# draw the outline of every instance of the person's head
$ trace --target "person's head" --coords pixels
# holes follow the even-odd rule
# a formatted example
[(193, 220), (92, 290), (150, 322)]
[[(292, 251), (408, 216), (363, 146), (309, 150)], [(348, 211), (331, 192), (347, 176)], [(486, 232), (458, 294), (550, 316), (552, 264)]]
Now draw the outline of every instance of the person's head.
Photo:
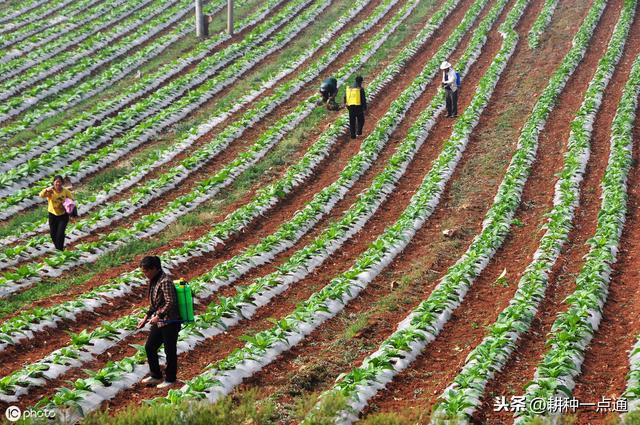
[(157, 256), (145, 256), (141, 261), (140, 266), (143, 273), (147, 279), (152, 279), (157, 276), (157, 274), (161, 272), (162, 269), (161, 264), (161, 259)]
[(443, 61), (440, 67), (440, 69), (446, 72), (447, 71), (448, 71), (451, 66), (451, 64), (449, 62), (445, 61)]
[(63, 177), (60, 175), (55, 175), (53, 179), (53, 187), (58, 191), (62, 190), (63, 181)]
[(355, 81), (355, 82), (357, 86), (361, 86), (363, 82), (363, 77), (359, 75), (360, 76), (356, 76)]

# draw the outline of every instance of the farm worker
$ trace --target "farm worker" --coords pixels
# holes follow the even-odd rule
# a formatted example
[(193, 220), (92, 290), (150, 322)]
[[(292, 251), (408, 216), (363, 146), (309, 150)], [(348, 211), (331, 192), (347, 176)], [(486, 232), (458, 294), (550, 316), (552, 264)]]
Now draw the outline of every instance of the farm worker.
[(57, 174), (53, 180), (53, 186), (45, 188), (40, 192), (39, 196), (48, 200), (48, 219), (51, 239), (56, 249), (63, 251), (64, 249), (65, 232), (68, 224), (70, 215), (65, 208), (64, 204), (67, 199), (73, 200), (73, 195), (68, 188), (63, 187), (63, 177)]
[[(143, 384), (154, 385), (158, 388), (166, 388), (176, 383), (177, 365), (177, 342), (181, 324), (178, 307), (177, 292), (172, 280), (162, 269), (160, 258), (156, 256), (145, 256), (140, 263), (141, 269), (148, 281), (148, 295), (150, 307), (144, 318), (139, 321), (137, 328), (140, 329), (148, 323), (152, 324), (145, 346), (150, 372), (150, 376), (142, 380)], [(163, 383), (157, 352), (163, 343), (166, 359), (165, 379)]]
[(334, 77), (329, 77), (322, 82), (319, 90), (322, 97), (322, 102), (326, 104), (331, 100), (335, 103), (335, 97), (338, 91), (337, 79)]
[(365, 118), (364, 117), (364, 113), (367, 109), (367, 105), (365, 92), (362, 86), (363, 80), (363, 76), (357, 76), (354, 83), (351, 87), (347, 87), (345, 93), (344, 102), (347, 106), (349, 113), (349, 121), (350, 135), (351, 139), (355, 139), (357, 135), (362, 135)]
[(445, 90), (446, 100), (447, 117), (457, 117), (457, 105), (459, 90), (458, 91), (456, 72), (448, 61), (444, 61), (439, 68), (443, 71), (442, 84)]

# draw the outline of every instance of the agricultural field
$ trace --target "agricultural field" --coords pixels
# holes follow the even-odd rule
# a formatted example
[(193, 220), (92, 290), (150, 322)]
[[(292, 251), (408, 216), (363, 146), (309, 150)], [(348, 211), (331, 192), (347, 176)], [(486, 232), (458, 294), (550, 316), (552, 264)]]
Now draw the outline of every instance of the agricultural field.
[[(0, 419), (3, 423), (172, 424), (640, 424), (640, 1), (634, 0), (234, 0), (234, 32), (227, 32), (227, 0), (203, 0), (209, 36), (196, 37), (193, 0), (0, 0)], [(168, 275), (188, 281), (194, 296), (195, 321), (182, 324), (178, 340), (178, 382), (164, 389), (141, 382), (149, 373), (145, 347), (150, 325), (138, 328), (149, 307), (148, 285), (139, 263), (147, 255), (159, 256)], [(66, 226), (65, 250), (57, 250), (49, 233), (47, 202), (39, 193), (51, 186), (54, 175), (62, 175), (75, 198), (79, 215)], [(367, 102), (363, 134), (351, 139), (344, 95), (357, 76), (363, 76)], [(461, 77), (456, 118), (447, 116), (441, 63), (448, 60)], [(329, 75), (338, 79), (338, 111), (323, 106), (318, 87)]]

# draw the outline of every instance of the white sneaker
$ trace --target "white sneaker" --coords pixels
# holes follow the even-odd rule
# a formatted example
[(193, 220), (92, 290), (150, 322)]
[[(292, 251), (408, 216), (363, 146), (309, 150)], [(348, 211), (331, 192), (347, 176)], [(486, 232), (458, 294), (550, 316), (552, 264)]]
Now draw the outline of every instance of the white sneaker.
[(144, 384), (152, 385), (156, 385), (162, 382), (162, 379), (160, 378), (156, 378), (152, 376), (149, 376), (145, 378), (140, 381)]
[(172, 386), (176, 384), (177, 382), (178, 381), (171, 382), (165, 381), (161, 383), (160, 382), (157, 386), (156, 384), (156, 388), (161, 389), (167, 388)]

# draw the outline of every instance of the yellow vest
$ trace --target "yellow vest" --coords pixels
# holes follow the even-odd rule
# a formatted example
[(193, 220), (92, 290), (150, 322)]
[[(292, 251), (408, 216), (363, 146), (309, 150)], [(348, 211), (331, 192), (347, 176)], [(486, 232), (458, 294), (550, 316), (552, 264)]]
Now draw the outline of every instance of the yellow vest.
[(347, 106), (359, 106), (362, 104), (361, 101), (361, 89), (359, 88), (347, 87), (346, 90), (346, 102)]

